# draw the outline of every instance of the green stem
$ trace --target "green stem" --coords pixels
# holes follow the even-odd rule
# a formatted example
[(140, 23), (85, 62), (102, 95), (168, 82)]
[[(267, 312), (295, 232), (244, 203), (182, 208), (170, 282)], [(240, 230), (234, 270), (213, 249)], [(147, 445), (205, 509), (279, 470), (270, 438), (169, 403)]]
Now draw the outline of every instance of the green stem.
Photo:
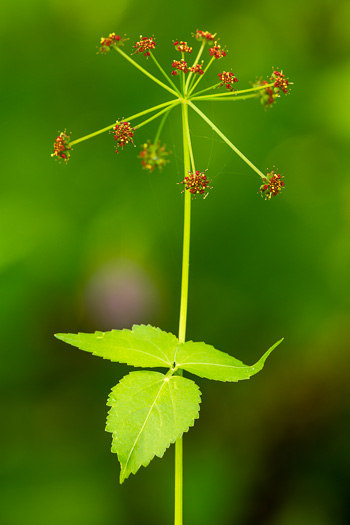
[(212, 57), (204, 71), (202, 75), (201, 76), (200, 74), (198, 79), (193, 85), (190, 89), (188, 95), (189, 97), (191, 94), (194, 90), (200, 81), (202, 77), (204, 77), (205, 74), (211, 65), (214, 59), (214, 57)]
[[(138, 113), (127, 118), (122, 120), (127, 121), (132, 120), (156, 110), (160, 108), (167, 107), (167, 108), (173, 104), (174, 104), (174, 100), (173, 100), (166, 102), (153, 107)], [(70, 143), (71, 146), (94, 137), (107, 131), (112, 129), (115, 125), (115, 121), (113, 124), (99, 130), (95, 132), (82, 137), (71, 142)]]
[(151, 51), (150, 54), (150, 55), (153, 60), (155, 64), (166, 79), (167, 81), (173, 88), (178, 95), (181, 95), (180, 92), (174, 83), (171, 79), (166, 73), (159, 63)]
[(204, 100), (215, 101), (230, 101), (243, 100), (251, 98), (256, 98), (260, 95), (256, 93), (252, 94), (244, 95), (233, 96), (228, 98), (229, 97), (219, 97), (217, 96), (213, 97), (209, 95), (210, 96), (202, 96), (196, 97), (198, 96), (191, 97), (191, 100), (199, 100), (206, 101)]
[[(196, 65), (199, 61), (203, 51), (206, 44), (206, 43), (205, 39), (202, 43), (193, 65)], [(185, 87), (187, 93), (189, 87), (190, 81), (193, 75), (193, 73), (191, 70), (188, 76)]]
[[(218, 84), (215, 84), (198, 92), (196, 92), (193, 96), (197, 97), (199, 95), (210, 90), (212, 90), (219, 87), (220, 85), (220, 83), (216, 83)], [(190, 98), (192, 98), (191, 96)]]
[(190, 101), (188, 101), (188, 105), (204, 119), (207, 123), (220, 137), (235, 153), (259, 175), (263, 180), (266, 176), (236, 147), (214, 124), (205, 114), (201, 111)]
[[(243, 90), (221, 93), (216, 93), (211, 95), (207, 95), (206, 98), (211, 98), (230, 97), (234, 97), (238, 95), (239, 96), (244, 93), (249, 93), (254, 91), (257, 96), (259, 93), (259, 91), (264, 90), (274, 85), (272, 82), (271, 84), (267, 84), (263, 86), (260, 86)], [(195, 97), (201, 93), (207, 90), (203, 90), (194, 94)], [(207, 88), (210, 89), (212, 88)]]
[[(179, 330), (179, 343), (185, 342), (186, 332), (188, 297), (189, 271), (190, 239), (191, 203), (191, 195), (189, 191), (184, 191), (184, 224), (183, 245), (182, 268), (181, 291), (180, 309)], [(175, 512), (174, 525), (183, 525), (183, 443), (182, 438), (176, 440), (175, 447)], [(190, 140), (188, 121), (188, 108), (186, 102), (182, 101), (182, 108), (183, 147), (184, 153), (184, 172), (186, 177), (191, 165), (190, 156), (193, 163), (193, 155)]]
[(168, 111), (180, 103), (180, 100), (175, 100), (170, 107), (171, 108), (167, 107), (163, 109), (151, 117), (139, 124), (134, 127), (135, 129), (139, 129), (140, 128), (157, 118), (161, 115)]
[(155, 77), (146, 70), (136, 62), (123, 51), (119, 47), (115, 46), (114, 48), (127, 60), (138, 69), (152, 80), (159, 85), (174, 95), (178, 96), (178, 92), (169, 87), (161, 81)]

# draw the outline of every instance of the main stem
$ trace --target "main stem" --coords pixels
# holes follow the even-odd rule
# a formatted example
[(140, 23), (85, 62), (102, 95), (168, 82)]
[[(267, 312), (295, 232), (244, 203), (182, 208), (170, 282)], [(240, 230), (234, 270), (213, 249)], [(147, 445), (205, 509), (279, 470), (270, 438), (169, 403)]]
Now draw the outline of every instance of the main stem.
[[(182, 269), (181, 292), (180, 308), (179, 331), (179, 343), (184, 343), (186, 335), (187, 308), (188, 302), (189, 266), (190, 242), (191, 197), (190, 192), (184, 191), (184, 223), (183, 246)], [(175, 444), (175, 510), (174, 525), (183, 525), (183, 443), (182, 438), (178, 438)], [(182, 105), (183, 151), (184, 149), (184, 171), (186, 176), (191, 167), (189, 142), (188, 111), (187, 102), (183, 100)]]

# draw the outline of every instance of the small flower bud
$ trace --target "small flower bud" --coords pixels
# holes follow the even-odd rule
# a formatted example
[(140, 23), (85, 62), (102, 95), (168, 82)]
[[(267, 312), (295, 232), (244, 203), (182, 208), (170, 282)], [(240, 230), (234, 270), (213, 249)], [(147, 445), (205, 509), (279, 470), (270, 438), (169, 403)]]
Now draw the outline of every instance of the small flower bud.
[(261, 185), (259, 190), (262, 196), (265, 196), (265, 200), (270, 200), (272, 196), (276, 196), (281, 190), (284, 185), (284, 183), (280, 174), (276, 174), (275, 171), (267, 172), (267, 176), (263, 180), (265, 184)]
[(54, 152), (50, 156), (54, 157), (60, 161), (62, 160), (67, 163), (70, 157), (70, 150), (72, 149), (69, 143), (70, 143), (70, 135), (67, 134), (65, 129), (65, 131), (60, 133), (55, 140), (54, 145)]
[(188, 52), (186, 53), (191, 53), (192, 51), (192, 47), (188, 46), (187, 42), (180, 41), (176, 41), (172, 43), (178, 51), (183, 53)]
[(150, 140), (149, 140), (144, 144), (139, 156), (143, 169), (147, 170), (151, 173), (156, 167), (160, 170), (170, 161), (164, 158), (170, 154), (170, 152), (166, 150), (165, 145), (160, 146), (160, 140), (156, 144), (152, 144)]
[(289, 93), (288, 92), (289, 80), (283, 75), (282, 71), (275, 70), (271, 76), (269, 81), (274, 82), (274, 83), (275, 92), (278, 93), (280, 89), (285, 94)]
[(171, 74), (174, 75), (178, 74), (176, 70), (182, 71), (183, 73), (187, 73), (188, 71), (188, 65), (186, 61), (182, 59), (179, 61), (173, 61), (172, 66), (174, 69)]
[(202, 198), (206, 198), (209, 192), (205, 193), (207, 189), (213, 189), (209, 185), (212, 179), (208, 179), (204, 173), (197, 170), (195, 173), (188, 172), (188, 176), (186, 176), (182, 182), (177, 184), (184, 184), (184, 189), (182, 193), (187, 190), (191, 193), (193, 198), (195, 198), (196, 194), (200, 194), (205, 196)]
[(199, 63), (192, 66), (189, 69), (192, 73), (201, 75), (204, 74), (203, 67), (204, 60), (199, 65)]

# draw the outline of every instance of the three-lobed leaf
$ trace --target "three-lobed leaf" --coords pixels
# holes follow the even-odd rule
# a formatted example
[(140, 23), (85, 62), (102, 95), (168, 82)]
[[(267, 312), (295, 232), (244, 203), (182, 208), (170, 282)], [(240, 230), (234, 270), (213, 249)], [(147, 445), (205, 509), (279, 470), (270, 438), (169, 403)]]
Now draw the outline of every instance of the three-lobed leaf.
[(112, 452), (116, 452), (121, 465), (120, 482), (122, 483), (131, 473), (135, 474), (142, 465), (147, 466), (154, 456), (162, 457), (166, 449), (194, 424), (194, 420), (199, 417), (200, 392), (198, 387), (192, 380), (179, 376), (167, 376), (158, 372), (148, 371), (135, 371), (124, 377), (112, 390), (107, 403), (111, 408), (108, 415), (106, 430), (113, 434), (112, 445)]

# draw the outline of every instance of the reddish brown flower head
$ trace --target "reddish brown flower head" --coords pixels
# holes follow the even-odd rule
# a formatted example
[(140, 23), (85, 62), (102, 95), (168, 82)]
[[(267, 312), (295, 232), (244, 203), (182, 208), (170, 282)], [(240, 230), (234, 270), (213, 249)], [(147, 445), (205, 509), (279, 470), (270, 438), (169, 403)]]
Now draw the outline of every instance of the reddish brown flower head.
[(217, 59), (219, 59), (226, 56), (227, 52), (215, 41), (214, 46), (209, 49), (209, 53), (211, 57), (212, 56)]
[(191, 73), (202, 75), (204, 72), (202, 68), (203, 68), (203, 65), (204, 61), (203, 61), (200, 63), (195, 64), (189, 68), (189, 71), (193, 72)]
[(280, 90), (284, 92), (283, 93), (287, 94), (288, 90), (289, 82), (288, 78), (287, 78), (283, 75), (282, 71), (275, 70), (270, 78), (270, 82), (274, 82), (274, 87), (277, 88), (277, 93), (279, 89)]
[[(114, 138), (117, 143), (117, 148), (119, 147), (123, 148), (126, 144), (130, 143), (134, 144), (133, 139), (135, 129), (131, 127), (129, 122), (121, 121), (117, 121), (115, 126), (113, 127), (113, 131), (110, 132), (114, 134)], [(116, 149), (115, 152), (118, 153), (118, 149)]]
[(265, 200), (270, 200), (272, 196), (276, 196), (281, 190), (284, 186), (284, 183), (280, 174), (276, 174), (274, 170), (270, 172), (268, 172), (266, 178), (264, 178), (264, 184), (260, 188), (261, 196), (265, 196)]
[(188, 172), (188, 174), (180, 184), (184, 184), (184, 189), (182, 193), (187, 190), (192, 194), (193, 198), (198, 194), (204, 195), (204, 198), (206, 198), (208, 194), (207, 190), (212, 189), (208, 184), (212, 181), (206, 177), (205, 173), (197, 171), (194, 173)]
[(67, 163), (70, 157), (70, 150), (72, 149), (69, 143), (70, 143), (70, 136), (66, 133), (66, 129), (64, 132), (60, 132), (60, 133), (57, 137), (54, 142), (54, 152), (50, 156), (54, 157), (60, 161), (62, 160), (66, 162)]
[(106, 53), (110, 51), (111, 46), (122, 46), (127, 39), (127, 38), (118, 36), (114, 33), (110, 33), (108, 37), (106, 38), (101, 38), (100, 44), (99, 53)]
[(161, 146), (160, 140), (156, 144), (152, 144), (150, 140), (149, 140), (144, 144), (139, 156), (141, 159), (141, 163), (144, 169), (150, 172), (154, 171), (155, 168), (159, 168), (161, 170), (169, 161), (166, 157), (171, 153), (165, 149), (165, 145)]
[(153, 36), (149, 38), (140, 36), (140, 40), (139, 41), (135, 43), (134, 47), (135, 49), (134, 54), (137, 53), (143, 53), (145, 57), (149, 57), (150, 55), (150, 50), (154, 49), (156, 46), (156, 44)]
[(219, 86), (220, 87), (224, 85), (225, 85), (227, 89), (233, 91), (233, 90), (232, 84), (239, 81), (238, 80), (234, 75), (232, 72), (228, 72), (224, 71), (223, 72), (218, 74), (219, 78), (220, 78), (221, 82)]
[(191, 53), (192, 51), (192, 47), (188, 46), (187, 42), (180, 41), (176, 41), (172, 43), (178, 51), (181, 52), (186, 53), (184, 52)]
[(214, 42), (215, 40), (216, 33), (214, 34), (212, 34), (209, 32), (208, 31), (196, 30), (196, 33), (192, 35), (198, 40), (201, 41)]
[(174, 69), (171, 74), (173, 75), (177, 75), (177, 71), (176, 70), (182, 71), (183, 73), (187, 73), (188, 71), (188, 65), (186, 61), (182, 59), (179, 61), (173, 61), (172, 66)]

